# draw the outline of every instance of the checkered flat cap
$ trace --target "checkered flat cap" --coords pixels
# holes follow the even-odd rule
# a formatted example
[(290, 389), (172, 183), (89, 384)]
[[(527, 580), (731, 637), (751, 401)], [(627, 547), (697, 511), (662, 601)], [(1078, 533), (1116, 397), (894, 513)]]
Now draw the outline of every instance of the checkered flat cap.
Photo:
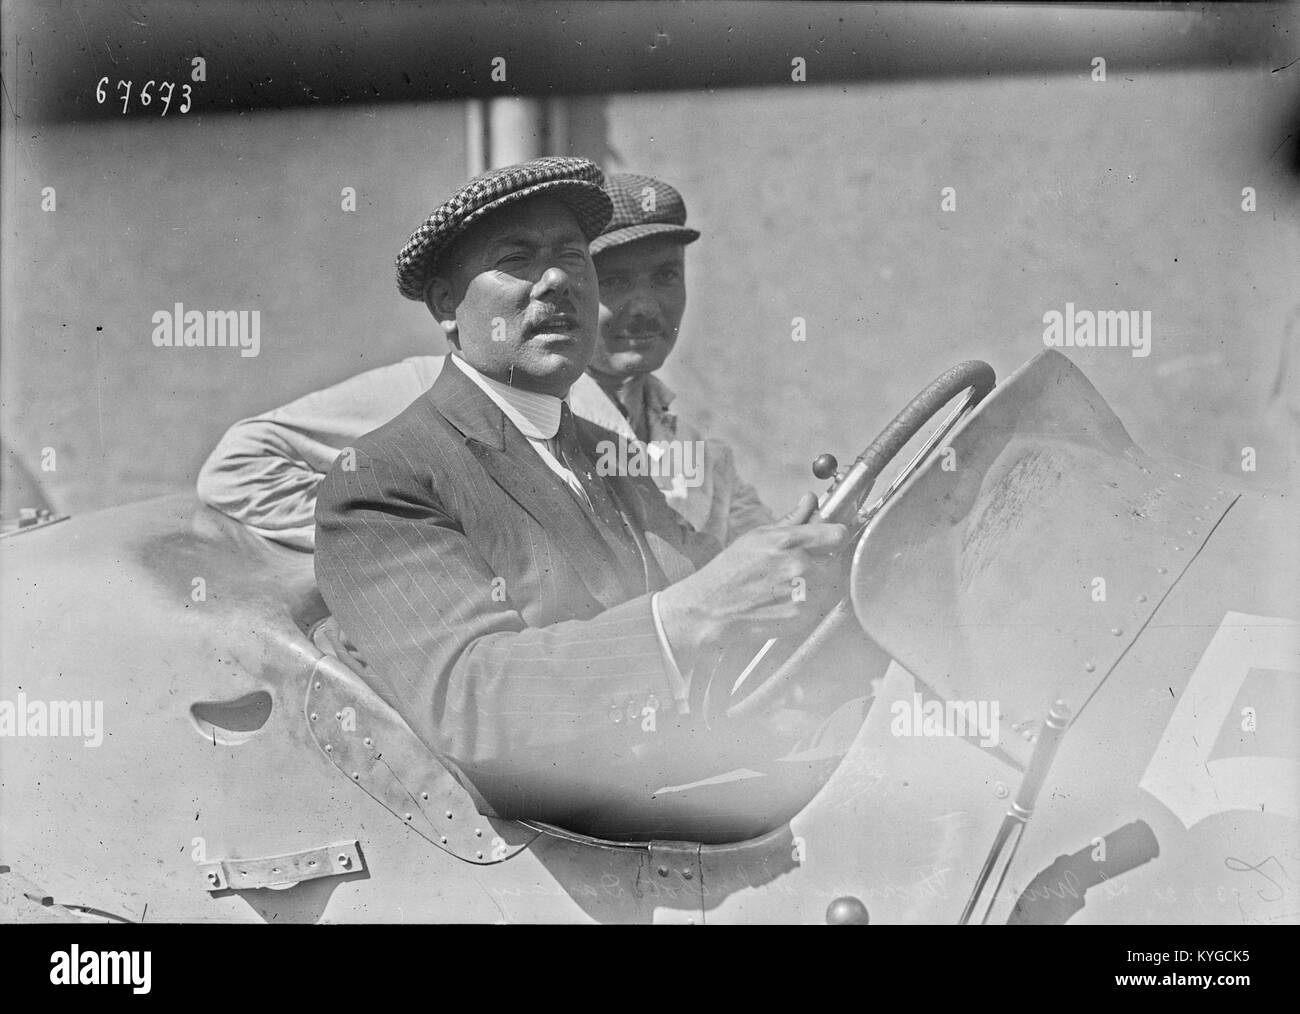
[(632, 173), (617, 173), (609, 176), (604, 188), (613, 203), (613, 215), (599, 236), (590, 243), (590, 252), (594, 255), (605, 250), (651, 236), (667, 236), (687, 245), (700, 237), (699, 231), (685, 226), (686, 208), (680, 193), (667, 183), (649, 176)]
[(564, 202), (574, 211), (584, 235), (591, 241), (604, 227), (612, 214), (611, 200), (602, 188), (604, 176), (599, 167), (585, 158), (549, 156), (487, 172), (475, 177), (433, 211), (406, 243), (396, 259), (396, 273), (399, 292), (408, 299), (422, 300), (438, 256), (451, 241), (484, 216), (530, 196), (546, 194)]

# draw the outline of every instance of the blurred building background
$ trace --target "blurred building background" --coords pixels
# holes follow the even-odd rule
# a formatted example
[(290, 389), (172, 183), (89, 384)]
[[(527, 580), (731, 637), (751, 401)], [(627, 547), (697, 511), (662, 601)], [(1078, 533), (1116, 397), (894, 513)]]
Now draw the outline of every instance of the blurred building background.
[[(688, 307), (681, 341), (664, 377), (679, 393), (679, 408), (734, 445), (744, 472), (778, 508), (816, 483), (808, 465), (824, 449), (848, 460), (934, 375), (963, 358), (985, 358), (1004, 376), (1043, 349), (1044, 312), (1076, 308), (1152, 311), (1152, 354), (1137, 359), (1124, 349), (1066, 349), (1113, 406), (1140, 445), (1275, 487), (1295, 477), (1300, 414), (1300, 222), (1293, 156), (1300, 70), (1245, 66), (1140, 73), (1114, 66), (1099, 84), (1083, 65), (1075, 72), (616, 94), (530, 105), (473, 101), (307, 107), (40, 124), (6, 118), (0, 428), (6, 447), (59, 509), (80, 512), (191, 487), (199, 465), (229, 423), (370, 367), (445, 349), (424, 306), (397, 296), (391, 263), (412, 229), (484, 159), (492, 124), (513, 123), (517, 144), (592, 155), (607, 168), (656, 174), (681, 189), (702, 239), (688, 250)], [(155, 349), (151, 314), (179, 302), (189, 309), (260, 309), (261, 355), (245, 359), (232, 349)], [(1241, 476), (1244, 447), (1255, 448), (1258, 472)], [(941, 211), (942, 188), (955, 188), (956, 211)], [(807, 341), (792, 341), (793, 318), (806, 320)], [(45, 187), (55, 188), (57, 211), (41, 210)], [(345, 187), (356, 188), (356, 211), (342, 209)], [(1257, 211), (1242, 211), (1245, 187), (1254, 188)], [(5, 496), (18, 480), (6, 463)]]

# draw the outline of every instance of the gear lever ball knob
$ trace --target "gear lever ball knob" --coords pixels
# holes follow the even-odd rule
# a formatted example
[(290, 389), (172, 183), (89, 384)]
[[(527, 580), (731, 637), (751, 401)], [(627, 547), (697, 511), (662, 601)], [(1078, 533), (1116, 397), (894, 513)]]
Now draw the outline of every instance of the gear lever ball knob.
[(815, 477), (822, 480), (830, 479), (835, 475), (838, 469), (838, 462), (834, 455), (827, 453), (823, 453), (816, 458), (811, 469)]
[(826, 916), (827, 923), (831, 925), (864, 925), (869, 924), (869, 916), (866, 907), (858, 898), (851, 896), (843, 896), (834, 900), (828, 908)]

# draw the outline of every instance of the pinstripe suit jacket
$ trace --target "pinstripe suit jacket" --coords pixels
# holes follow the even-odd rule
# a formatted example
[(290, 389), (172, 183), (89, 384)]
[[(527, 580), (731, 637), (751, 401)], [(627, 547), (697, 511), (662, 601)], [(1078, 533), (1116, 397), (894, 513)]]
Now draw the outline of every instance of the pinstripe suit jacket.
[[(719, 550), (716, 541), (683, 525), (649, 478), (609, 477), (606, 482), (661, 571), (630, 575), (618, 567), (586, 512), (497, 406), (459, 370), (449, 369), (396, 419), (356, 442), (354, 465), (343, 455), (325, 479), (318, 495), (316, 569), (320, 590), (341, 626), (389, 690), (400, 714), (492, 814), (573, 821), (642, 785), (638, 762), (653, 739), (658, 749), (672, 712), (672, 696), (646, 590), (685, 577)], [(579, 439), (592, 459), (595, 442), (616, 435), (578, 419)], [(652, 722), (644, 721), (646, 707), (659, 709)]]

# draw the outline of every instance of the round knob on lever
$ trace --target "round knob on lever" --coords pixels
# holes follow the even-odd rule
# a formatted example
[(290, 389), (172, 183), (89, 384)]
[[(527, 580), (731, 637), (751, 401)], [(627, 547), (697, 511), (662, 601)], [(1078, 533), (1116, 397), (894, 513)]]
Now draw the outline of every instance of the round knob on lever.
[(827, 923), (831, 925), (867, 925), (870, 921), (869, 914), (864, 904), (857, 898), (853, 896), (842, 896), (832, 901), (827, 910), (826, 917)]
[(812, 470), (815, 477), (822, 480), (830, 479), (835, 476), (838, 470), (838, 462), (834, 455), (827, 453), (823, 453), (816, 458), (812, 466)]

